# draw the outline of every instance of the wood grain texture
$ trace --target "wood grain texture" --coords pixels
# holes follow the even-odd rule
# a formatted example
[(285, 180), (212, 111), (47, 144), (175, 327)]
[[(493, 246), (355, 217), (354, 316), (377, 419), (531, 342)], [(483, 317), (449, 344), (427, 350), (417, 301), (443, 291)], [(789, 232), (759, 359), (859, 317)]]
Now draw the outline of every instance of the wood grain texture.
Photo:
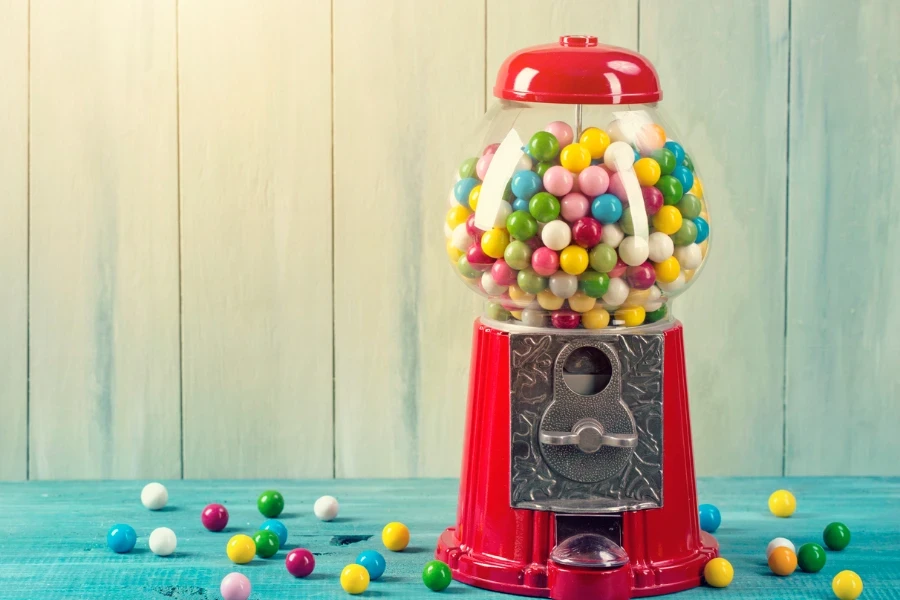
[[(3, 600), (61, 600), (75, 597), (105, 600), (216, 599), (221, 579), (230, 572), (243, 572), (252, 581), (254, 599), (347, 599), (339, 584), (339, 572), (363, 550), (373, 549), (385, 554), (388, 570), (361, 596), (420, 600), (432, 595), (421, 583), (422, 566), (430, 559), (439, 533), (455, 519), (457, 480), (234, 482), (167, 482), (171, 503), (163, 512), (148, 512), (138, 502), (142, 482), (36, 483), (0, 484), (0, 529), (12, 540), (29, 539), (27, 553), (16, 543), (0, 544), (0, 578), (4, 583)], [(718, 599), (749, 600), (832, 598), (831, 578), (842, 569), (855, 570), (866, 583), (863, 598), (875, 600), (897, 599), (900, 586), (900, 514), (894, 509), (900, 500), (900, 479), (745, 478), (699, 480), (700, 501), (715, 503), (723, 513), (723, 522), (716, 535), (723, 553), (734, 566), (735, 579), (726, 591), (703, 586), (674, 596), (688, 600)], [(824, 526), (838, 518), (852, 530), (852, 542), (843, 552), (829, 552), (824, 570), (817, 574), (799, 573), (783, 578), (773, 576), (765, 563), (764, 548), (771, 538), (784, 535), (796, 544), (820, 540)], [(244, 566), (229, 563), (223, 548), (230, 536), (239, 533), (253, 534), (264, 519), (256, 510), (255, 500), (261, 489), (277, 487), (286, 497), (286, 511), (281, 517), (289, 532), (286, 548), (267, 561), (259, 558)], [(316, 555), (316, 569), (310, 577), (295, 580), (284, 571), (285, 549), (304, 546)], [(106, 548), (105, 533), (115, 523), (130, 523), (139, 535), (136, 548), (129, 554), (116, 555)], [(766, 511), (766, 499), (771, 490), (784, 487), (793, 490), (800, 503), (792, 519), (776, 519)], [(385, 551), (379, 535), (386, 522), (403, 520), (411, 530), (411, 546), (399, 554)], [(164, 559), (149, 553), (147, 540), (151, 530), (162, 525), (174, 529), (179, 543), (175, 554)], [(203, 529), (198, 516), (204, 506), (212, 501), (225, 503), (230, 513), (229, 528), (216, 534)], [(311, 508), (316, 498), (325, 492), (337, 496), (342, 509), (337, 520), (326, 523), (314, 519)], [(452, 582), (445, 596), (501, 600), (508, 597)]]
[(897, 40), (900, 5), (890, 1), (834, 2), (826, 12), (814, 1), (794, 0), (792, 7), (790, 158), (790, 217), (788, 262), (787, 393), (787, 430), (786, 469), (789, 474), (900, 474), (900, 438), (895, 434), (900, 417), (900, 317), (894, 305), (900, 294), (900, 271), (895, 267), (900, 248), (900, 174), (900, 51)]
[(772, 475), (782, 472), (784, 341), (784, 300), (788, 30), (787, 0), (709, 2), (694, 0), (678, 2), (641, 2), (641, 50), (656, 66), (665, 95), (661, 106), (672, 119), (702, 178), (711, 218), (711, 248), (709, 260), (699, 281), (674, 304), (674, 313), (685, 325), (695, 458), (699, 474)]
[[(193, 477), (332, 476), (332, 385), (330, 8), (327, 2), (229, 0), (217, 3), (213, 11), (208, 1), (184, 0), (179, 5), (179, 54), (181, 163), (184, 429), (184, 476)], [(301, 460), (290, 449), (303, 447)]]
[(28, 175), (28, 0), (0, 0), (0, 112), (0, 416), (0, 479), (25, 479), (27, 471), (27, 319)]
[(113, 0), (65, 2), (31, 0), (31, 136), (30, 327), (31, 425), (30, 472), (32, 478), (171, 477), (180, 474), (179, 436), (178, 257), (175, 65), (175, 1), (125, 2)]
[(335, 0), (334, 45), (335, 381), (336, 473), (338, 477), (440, 475), (459, 473), (472, 320), (480, 303), (454, 275), (446, 257), (442, 229), (453, 172), (461, 156), (460, 150), (483, 112), (484, 32), (483, 0), (433, 3), (399, 0), (374, 3), (357, 0)]

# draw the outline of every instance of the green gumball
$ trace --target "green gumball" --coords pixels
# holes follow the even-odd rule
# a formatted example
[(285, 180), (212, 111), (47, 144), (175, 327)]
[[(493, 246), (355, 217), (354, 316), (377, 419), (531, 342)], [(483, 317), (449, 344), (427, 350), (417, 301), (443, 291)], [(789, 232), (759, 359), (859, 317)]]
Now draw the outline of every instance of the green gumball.
[(530, 139), (527, 145), (527, 150), (531, 157), (538, 161), (543, 162), (552, 161), (558, 154), (560, 149), (558, 139), (552, 134), (545, 131), (538, 131)]

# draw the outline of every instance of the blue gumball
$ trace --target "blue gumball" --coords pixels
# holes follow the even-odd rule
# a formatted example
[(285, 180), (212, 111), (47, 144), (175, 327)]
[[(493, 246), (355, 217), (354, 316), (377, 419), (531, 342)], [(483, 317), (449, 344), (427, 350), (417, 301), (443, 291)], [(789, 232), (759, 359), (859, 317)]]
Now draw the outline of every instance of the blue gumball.
[(721, 514), (718, 508), (711, 504), (702, 504), (698, 507), (699, 511), (699, 518), (701, 530), (708, 533), (714, 533), (719, 527), (721, 523)]
[[(685, 158), (685, 152), (682, 146), (678, 143), (674, 141), (667, 141), (664, 146), (665, 148), (669, 150), (673, 153), (675, 157), (675, 161), (677, 165), (681, 165)], [(684, 188), (687, 190), (688, 188)]]
[(707, 221), (701, 217), (697, 217), (692, 220), (696, 226), (697, 230), (697, 236), (694, 243), (700, 244), (708, 238), (709, 234), (709, 225)]
[(693, 187), (694, 183), (694, 177), (692, 172), (686, 167), (682, 165), (678, 165), (672, 172), (672, 176), (679, 180), (685, 193)]
[(591, 208), (592, 216), (603, 224), (615, 223), (622, 217), (623, 209), (621, 202), (615, 195), (607, 193), (599, 196), (593, 200)]
[(457, 182), (454, 187), (454, 197), (462, 206), (469, 207), (469, 194), (475, 186), (479, 184), (479, 180), (472, 177), (468, 177)]
[(513, 211), (529, 211), (529, 205), (528, 201), (522, 198), (517, 198), (512, 202), (512, 207)]
[(356, 564), (363, 566), (367, 571), (371, 580), (376, 580), (382, 576), (386, 568), (386, 563), (384, 557), (378, 552), (374, 550), (367, 550), (360, 553), (356, 559)]
[(109, 530), (107, 534), (107, 543), (109, 548), (117, 553), (125, 553), (129, 552), (134, 548), (137, 538), (135, 530), (130, 525), (124, 524), (115, 524)]
[(286, 526), (280, 521), (276, 519), (268, 519), (260, 526), (259, 530), (267, 530), (276, 534), (279, 540), (279, 547), (284, 549), (288, 536), (288, 532)]
[(636, 163), (639, 159), (640, 161), (641, 156), (637, 149), (634, 149), (633, 147), (634, 155), (634, 160)]
[(543, 189), (541, 177), (534, 172), (529, 170), (519, 170), (514, 173), (510, 183), (512, 192), (516, 198), (527, 200)]

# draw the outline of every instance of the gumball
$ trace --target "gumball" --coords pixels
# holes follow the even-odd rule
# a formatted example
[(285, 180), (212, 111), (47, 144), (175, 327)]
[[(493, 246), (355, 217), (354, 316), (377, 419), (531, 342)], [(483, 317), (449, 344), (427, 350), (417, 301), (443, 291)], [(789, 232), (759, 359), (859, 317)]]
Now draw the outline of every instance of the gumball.
[(654, 286), (651, 288), (641, 290), (633, 288), (629, 291), (629, 294), (625, 301), (620, 307), (623, 308), (645, 307), (646, 302), (650, 295), (650, 289), (658, 289)]
[(226, 548), (226, 552), (230, 560), (237, 564), (245, 564), (250, 562), (256, 554), (256, 548), (254, 540), (245, 534), (239, 534), (232, 537), (228, 542)]
[(693, 173), (690, 170), (683, 166), (680, 165), (675, 167), (671, 176), (678, 180), (681, 184), (683, 191), (688, 191), (693, 187), (694, 179)]
[(482, 272), (472, 267), (468, 261), (467, 257), (464, 255), (457, 260), (457, 268), (460, 274), (467, 279), (472, 279), (479, 278)]
[(277, 553), (280, 547), (279, 539), (275, 532), (267, 530), (257, 531), (252, 538), (256, 547), (256, 555), (262, 558), (269, 558)]
[(476, 164), (476, 174), (479, 179), (483, 181), (485, 178), (488, 170), (490, 166), (492, 160), (494, 156), (494, 152), (490, 154), (487, 154), (480, 157)]
[(484, 148), (482, 155), (493, 154), (499, 149), (500, 143), (492, 143)]
[(713, 534), (718, 529), (721, 523), (721, 514), (718, 508), (711, 504), (701, 504), (698, 508), (700, 529), (705, 532)]
[(560, 149), (560, 145), (558, 140), (553, 134), (543, 131), (538, 131), (530, 139), (527, 145), (527, 150), (530, 156), (539, 161), (551, 161), (556, 157)]
[(543, 130), (552, 134), (557, 139), (560, 146), (564, 147), (572, 143), (574, 137), (574, 133), (572, 127), (563, 121), (555, 121), (548, 124)]
[(648, 310), (646, 314), (645, 321), (648, 323), (652, 323), (657, 322), (663, 319), (667, 316), (667, 308), (665, 304), (663, 304), (655, 310), (651, 311)]
[(587, 149), (592, 159), (602, 159), (606, 150), (610, 144), (610, 136), (604, 131), (595, 127), (590, 127), (583, 131), (579, 139), (579, 143)]
[(169, 556), (176, 550), (177, 544), (177, 539), (176, 535), (172, 529), (165, 527), (161, 527), (153, 530), (150, 535), (148, 542), (151, 552), (158, 556)]
[(474, 212), (469, 214), (465, 221), (466, 231), (473, 239), (483, 234), (483, 230), (480, 229), (475, 226), (475, 217)]
[(657, 311), (663, 304), (661, 297), (661, 291), (658, 286), (654, 286), (647, 290), (647, 296), (644, 305), (644, 307), (648, 314)]
[(555, 251), (559, 251), (565, 248), (570, 244), (572, 236), (571, 228), (565, 221), (559, 220), (555, 220), (545, 224), (541, 232), (541, 239), (545, 246)]
[(464, 207), (468, 208), (468, 201), (470, 193), (474, 187), (478, 185), (479, 183), (478, 179), (472, 177), (468, 177), (457, 182), (454, 187), (454, 195), (457, 201)]
[(591, 203), (586, 196), (578, 192), (572, 192), (563, 197), (560, 201), (560, 214), (563, 219), (571, 223), (590, 214)]
[(538, 176), (542, 178), (545, 174), (548, 169), (555, 165), (551, 162), (539, 162), (534, 166), (534, 171)]
[(701, 199), (704, 197), (703, 186), (701, 181), (699, 177), (695, 173), (694, 180), (694, 186), (687, 191)]
[(475, 174), (475, 166), (478, 159), (475, 157), (471, 157), (464, 160), (460, 165), (458, 170), (458, 174), (461, 179), (472, 178)]
[(611, 278), (609, 282), (608, 292), (601, 297), (605, 305), (613, 307), (617, 307), (626, 301), (630, 290), (628, 284), (620, 278)]
[(699, 245), (694, 243), (684, 246), (679, 246), (675, 248), (674, 255), (681, 267), (686, 270), (690, 270), (698, 268), (701, 265), (703, 258)]
[(523, 211), (515, 211), (508, 216), (506, 222), (506, 227), (509, 233), (512, 238), (523, 241), (527, 240), (534, 236), (538, 230), (538, 226), (537, 222), (529, 212)]
[(160, 510), (166, 506), (168, 499), (168, 493), (166, 487), (160, 483), (154, 482), (144, 486), (141, 493), (141, 501), (144, 507), (150, 510)]
[(576, 329), (580, 323), (581, 316), (576, 312), (562, 310), (551, 313), (551, 320), (552, 326), (558, 329)]
[(510, 317), (510, 312), (501, 303), (493, 302), (488, 302), (486, 305), (486, 313), (489, 318), (497, 321), (506, 322)]
[(661, 232), (655, 232), (650, 234), (648, 238), (649, 252), (649, 259), (654, 262), (658, 263), (673, 255), (674, 249), (674, 243), (669, 235)]
[(801, 546), (797, 555), (799, 567), (805, 572), (814, 573), (818, 572), (826, 565), (826, 553), (823, 547), (815, 543), (806, 543)]
[(635, 161), (634, 151), (630, 145), (621, 141), (617, 141), (610, 144), (604, 153), (603, 160), (605, 165), (613, 171), (626, 171), (630, 169)]
[(623, 262), (630, 266), (636, 266), (641, 264), (649, 258), (649, 245), (647, 239), (637, 236), (627, 236), (622, 242), (618, 249), (619, 255)]
[(481, 189), (481, 184), (477, 185), (470, 191), (468, 199), (468, 205), (471, 210), (476, 210)]
[(510, 242), (504, 252), (504, 260), (511, 269), (517, 270), (525, 269), (531, 265), (532, 249), (524, 242), (516, 240)]
[(683, 190), (681, 182), (671, 175), (662, 175), (655, 186), (662, 193), (665, 205), (673, 205), (680, 201), (683, 195)]
[(694, 166), (692, 160), (689, 155), (685, 154), (685, 156), (683, 162), (684, 166), (685, 166), (694, 173)]
[(511, 190), (516, 197), (527, 201), (531, 199), (534, 195), (542, 190), (542, 180), (539, 175), (529, 170), (521, 170), (515, 172), (510, 180)]
[(485, 255), (493, 259), (501, 258), (510, 240), (508, 231), (497, 227), (485, 232), (481, 240), (481, 248)]
[(862, 581), (858, 574), (849, 570), (845, 570), (838, 573), (832, 580), (832, 591), (839, 600), (856, 600), (862, 593), (864, 586)]
[(546, 320), (546, 315), (542, 310), (536, 309), (525, 309), (521, 311), (521, 320), (524, 325), (535, 327), (544, 327)]
[(823, 539), (826, 546), (830, 549), (836, 551), (843, 550), (850, 543), (851, 535), (850, 531), (844, 523), (837, 522), (833, 522), (826, 527), (823, 533)]
[[(662, 290), (670, 295), (684, 287), (686, 280), (684, 272), (679, 272), (678, 276), (671, 282), (665, 282), (660, 279), (659, 275), (659, 271), (657, 268), (657, 286)], [(673, 260), (674, 257), (666, 260)]]
[(227, 575), (222, 579), (220, 586), (220, 592), (223, 600), (247, 600), (251, 594), (252, 588), (250, 581), (246, 576), (240, 573), (235, 572)]
[(775, 516), (784, 518), (789, 517), (796, 511), (796, 499), (788, 490), (777, 490), (771, 494), (768, 500), (768, 506), (771, 513)]
[(449, 241), (446, 246), (446, 250), (449, 258), (452, 263), (456, 263), (461, 256), (464, 256), (464, 252), (452, 246), (452, 245)]
[(386, 548), (392, 551), (397, 552), (404, 550), (408, 546), (410, 539), (410, 534), (409, 530), (404, 524), (397, 522), (391, 522), (384, 527), (382, 533), (382, 541)]
[(635, 232), (632, 215), (630, 206), (623, 210), (623, 215), (619, 222), (619, 226), (623, 229), (622, 230), (627, 236), (634, 235)]
[(594, 199), (591, 206), (591, 212), (594, 218), (605, 225), (617, 222), (622, 217), (623, 207), (621, 201), (614, 195), (609, 193), (605, 193)]
[(363, 593), (368, 587), (370, 580), (369, 573), (362, 565), (355, 564), (345, 566), (340, 575), (340, 583), (344, 591), (352, 595), (357, 595)]
[[(548, 277), (556, 272), (559, 268), (559, 256), (557, 252), (548, 247), (541, 247), (534, 251), (532, 255), (531, 264), (532, 268), (537, 275), (542, 276), (541, 279)], [(546, 287), (546, 282), (540, 285), (540, 290), (531, 284), (534, 283), (528, 277), (524, 278), (529, 282), (523, 286), (523, 274), (527, 270), (519, 271), (518, 279), (518, 283), (521, 288), (531, 293), (536, 293)]]
[(680, 165), (684, 162), (686, 157), (685, 152), (682, 146), (677, 142), (669, 140), (663, 145), (667, 149), (672, 153), (675, 159), (676, 165)]
[(553, 295), (563, 299), (570, 298), (578, 290), (579, 284), (579, 279), (574, 275), (564, 272), (559, 271), (550, 276), (549, 281), (549, 288)]
[(495, 260), (494, 258), (487, 255), (483, 249), (482, 243), (474, 242), (466, 252), (466, 258), (471, 268), (481, 271), (485, 271), (489, 269)]
[(422, 575), (423, 584), (431, 590), (436, 592), (440, 592), (444, 590), (450, 585), (452, 578), (449, 566), (444, 562), (437, 560), (432, 560), (425, 565)]
[(734, 571), (732, 565), (725, 559), (720, 557), (709, 560), (704, 567), (703, 576), (706, 583), (712, 587), (721, 588), (727, 587), (733, 581)]
[(681, 269), (679, 261), (673, 256), (655, 264), (655, 270), (657, 282), (661, 284), (669, 284), (675, 282), (680, 275)]
[(621, 308), (615, 311), (615, 318), (618, 324), (628, 327), (635, 327), (643, 323), (645, 318), (645, 309), (639, 306), (637, 307), (625, 308)]
[(516, 271), (509, 266), (504, 259), (498, 259), (492, 266), (490, 272), (491, 276), (496, 284), (500, 286), (508, 286), (514, 284), (516, 281)]
[(607, 293), (609, 286), (610, 278), (606, 273), (602, 273), (592, 270), (587, 270), (579, 276), (578, 283), (579, 289), (587, 296), (593, 298), (600, 298)]
[(614, 248), (604, 242), (594, 247), (589, 254), (589, 260), (591, 268), (602, 273), (608, 273), (615, 267), (618, 257)]
[(558, 310), (564, 305), (565, 300), (553, 294), (551, 290), (546, 289), (537, 294), (537, 301), (540, 307), (546, 310)]
[(546, 223), (554, 220), (558, 217), (560, 210), (560, 205), (558, 199), (550, 193), (544, 192), (539, 192), (533, 196), (529, 202), (529, 210), (532, 216), (538, 221), (542, 223)]
[(583, 247), (576, 245), (571, 245), (561, 250), (559, 258), (560, 264), (560, 268), (568, 274), (578, 275), (584, 272), (587, 268), (589, 263), (589, 259), (587, 251)]
[(627, 191), (625, 187), (624, 182), (618, 172), (614, 172), (610, 175), (607, 193), (611, 194), (617, 197), (625, 208), (628, 204), (628, 200)]
[(695, 242), (697, 235), (696, 225), (690, 219), (683, 219), (682, 224), (678, 231), (671, 236), (673, 243), (677, 246), (686, 246)]
[(577, 182), (580, 192), (585, 195), (591, 197), (595, 197), (606, 192), (609, 184), (609, 174), (602, 168), (598, 166), (589, 166), (578, 174)]
[(694, 219), (698, 217), (701, 211), (701, 203), (699, 199), (691, 194), (685, 194), (677, 204), (676, 206), (681, 213), (684, 219)]
[(464, 206), (460, 205), (455, 206), (450, 208), (446, 217), (446, 224), (453, 230), (458, 224), (465, 223), (470, 214), (472, 214), (470, 210)]
[(226, 508), (220, 504), (208, 504), (201, 513), (201, 521), (203, 525), (207, 530), (215, 532), (222, 531), (227, 525), (229, 518), (229, 514)]
[(696, 217), (698, 218), (692, 219), (697, 227), (697, 239), (694, 241), (699, 244), (707, 240), (709, 235), (709, 225), (707, 221), (701, 217)]
[(665, 148), (660, 148), (650, 153), (650, 157), (654, 159), (658, 164), (662, 175), (671, 175), (676, 166), (675, 155), (669, 150)]
[(619, 258), (617, 258), (616, 263), (612, 270), (608, 273), (611, 278), (618, 278), (623, 276), (626, 272), (628, 265)]
[(774, 550), (778, 548), (788, 548), (792, 552), (796, 552), (795, 547), (793, 543), (786, 538), (778, 537), (771, 540), (768, 544), (766, 548), (766, 556), (768, 560)]
[(107, 537), (107, 544), (110, 549), (117, 553), (128, 553), (133, 549), (136, 543), (137, 537), (135, 530), (129, 525), (125, 524), (115, 524), (108, 530)]
[(655, 283), (656, 275), (653, 267), (649, 262), (645, 262), (639, 265), (629, 267), (626, 272), (626, 278), (632, 288), (639, 290), (647, 290)]
[(683, 219), (680, 212), (673, 206), (663, 206), (653, 217), (653, 227), (658, 231), (670, 235), (676, 233), (681, 227)]
[(262, 523), (259, 529), (261, 531), (268, 531), (274, 533), (277, 537), (279, 549), (287, 543), (288, 533), (287, 529), (283, 522), (275, 519), (269, 519)]
[(374, 550), (366, 550), (357, 555), (356, 564), (364, 567), (368, 573), (370, 580), (377, 580), (382, 576), (386, 568), (386, 563), (384, 557), (378, 552)]
[(596, 307), (582, 314), (582, 323), (586, 329), (601, 329), (608, 326), (610, 319), (609, 313), (604, 309), (600, 307)]
[(573, 173), (579, 173), (590, 166), (591, 158), (589, 150), (580, 144), (575, 143), (565, 146), (560, 153), (560, 162), (563, 167)]
[[(532, 268), (527, 268), (519, 271), (517, 277), (517, 286), (524, 292), (535, 295), (547, 287), (548, 281), (546, 277), (539, 274)], [(542, 258), (537, 262), (542, 263), (546, 259)], [(554, 252), (548, 249), (548, 252)]]
[(579, 291), (567, 300), (570, 309), (578, 313), (583, 313), (593, 309), (596, 304), (596, 298), (590, 297), (582, 291)]
[(573, 223), (571, 228), (572, 236), (576, 244), (585, 248), (592, 248), (600, 243), (602, 232), (602, 227), (599, 221), (590, 217), (582, 217)]
[(642, 126), (638, 132), (636, 138), (636, 143), (638, 150), (642, 153), (649, 153), (655, 150), (662, 148), (665, 142), (666, 138), (665, 132), (662, 127), (654, 123), (649, 123)]
[(511, 205), (513, 211), (528, 211), (528, 201), (524, 199), (520, 198), (516, 198)]
[(533, 161), (531, 157), (526, 154), (522, 154), (519, 159), (516, 165), (515, 170), (521, 170), (530, 171), (533, 166)]
[(786, 547), (779, 547), (774, 549), (768, 558), (768, 564), (771, 571), (777, 575), (782, 576), (789, 576), (796, 570), (797, 564), (797, 558), (795, 553), (790, 549)]
[(465, 223), (461, 223), (454, 228), (451, 234), (451, 245), (455, 248), (463, 252), (469, 248), (474, 242), (474, 237), (469, 234), (467, 227)]
[(634, 165), (634, 170), (638, 180), (642, 186), (654, 186), (660, 178), (661, 172), (659, 164), (650, 157), (639, 159)]
[(543, 176), (543, 186), (546, 191), (558, 197), (563, 196), (571, 192), (574, 184), (574, 177), (572, 173), (562, 166), (552, 166)]
[(647, 215), (650, 216), (657, 214), (660, 209), (664, 204), (664, 198), (662, 192), (655, 187), (645, 187), (647, 186), (641, 188), (642, 194)]

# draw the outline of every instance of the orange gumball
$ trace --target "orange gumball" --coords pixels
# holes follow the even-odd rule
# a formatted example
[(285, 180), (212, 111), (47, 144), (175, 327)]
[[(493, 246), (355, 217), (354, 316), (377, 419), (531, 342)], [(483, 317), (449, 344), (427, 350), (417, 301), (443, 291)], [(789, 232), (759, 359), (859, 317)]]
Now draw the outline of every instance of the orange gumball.
[(637, 134), (637, 141), (638, 150), (643, 154), (648, 154), (653, 151), (662, 148), (666, 141), (666, 135), (664, 129), (659, 125), (654, 123), (650, 123), (643, 126)]
[(768, 559), (768, 564), (773, 573), (782, 576), (787, 576), (792, 574), (796, 570), (798, 562), (796, 554), (789, 548), (781, 546), (773, 550)]

